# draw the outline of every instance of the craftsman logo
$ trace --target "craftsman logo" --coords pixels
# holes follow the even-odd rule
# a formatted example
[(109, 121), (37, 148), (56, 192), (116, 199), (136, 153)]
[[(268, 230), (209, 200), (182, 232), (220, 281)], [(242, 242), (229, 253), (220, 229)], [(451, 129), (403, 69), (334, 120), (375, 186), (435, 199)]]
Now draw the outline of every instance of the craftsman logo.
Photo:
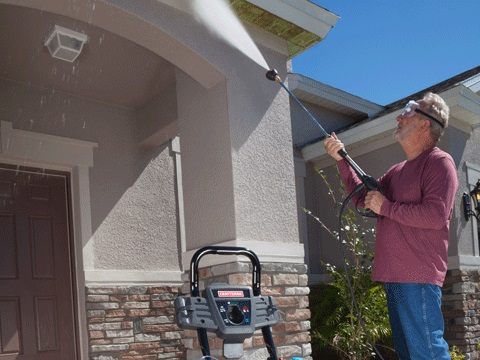
[(221, 297), (244, 297), (244, 295), (243, 291), (237, 290), (227, 290), (229, 291), (223, 290), (219, 290), (218, 292), (218, 296)]

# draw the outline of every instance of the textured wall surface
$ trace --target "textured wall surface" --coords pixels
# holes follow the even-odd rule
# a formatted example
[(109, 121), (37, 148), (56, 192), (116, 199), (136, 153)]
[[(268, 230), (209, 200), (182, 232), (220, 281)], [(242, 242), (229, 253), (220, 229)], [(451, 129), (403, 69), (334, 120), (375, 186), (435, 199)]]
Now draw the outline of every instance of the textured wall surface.
[(177, 230), (177, 209), (174, 171), (174, 162), (168, 144), (152, 149), (141, 148), (136, 141), (135, 132), (135, 116), (132, 110), (120, 108), (46, 89), (41, 89), (8, 82), (1, 82), (2, 92), (6, 96), (2, 106), (2, 120), (13, 122), (13, 128), (99, 143), (94, 152), (94, 165), (90, 170), (90, 182), (92, 226), (93, 240), (95, 244), (95, 265), (96, 269), (121, 270), (131, 269), (148, 270), (179, 270)]
[(476, 270), (448, 270), (443, 290), (442, 307), (445, 320), (445, 338), (450, 346), (456, 345), (464, 354), (468, 354), (470, 359), (480, 359), (480, 349), (477, 347), (480, 342), (480, 271)]
[(87, 287), (87, 302), (88, 332), (90, 360), (145, 360), (168, 359), (185, 359), (185, 353), (182, 341), (184, 332), (175, 324), (173, 301), (178, 293), (178, 289), (174, 287), (119, 286), (115, 287)]
[(178, 270), (177, 212), (176, 205), (174, 175), (174, 163), (168, 146), (163, 146), (150, 160), (135, 180), (131, 186), (124, 188), (124, 192), (104, 219), (94, 234), (96, 252), (95, 267), (101, 269), (120, 269), (153, 270), (163, 269), (168, 270)]

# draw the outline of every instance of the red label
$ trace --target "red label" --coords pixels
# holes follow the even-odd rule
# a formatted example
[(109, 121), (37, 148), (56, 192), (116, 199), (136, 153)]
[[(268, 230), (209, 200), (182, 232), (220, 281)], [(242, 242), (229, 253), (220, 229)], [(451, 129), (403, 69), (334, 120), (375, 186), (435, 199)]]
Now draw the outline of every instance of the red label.
[(243, 291), (236, 290), (232, 290), (226, 291), (219, 290), (218, 292), (218, 296), (221, 297), (244, 297), (244, 295)]

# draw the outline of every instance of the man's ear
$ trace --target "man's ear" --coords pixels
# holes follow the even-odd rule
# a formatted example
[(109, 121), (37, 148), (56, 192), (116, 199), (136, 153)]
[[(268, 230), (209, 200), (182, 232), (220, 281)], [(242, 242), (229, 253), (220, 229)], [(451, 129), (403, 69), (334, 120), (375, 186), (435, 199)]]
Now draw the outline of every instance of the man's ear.
[(426, 119), (423, 119), (421, 125), (421, 129), (425, 131), (430, 131), (430, 129), (431, 125), (430, 120)]

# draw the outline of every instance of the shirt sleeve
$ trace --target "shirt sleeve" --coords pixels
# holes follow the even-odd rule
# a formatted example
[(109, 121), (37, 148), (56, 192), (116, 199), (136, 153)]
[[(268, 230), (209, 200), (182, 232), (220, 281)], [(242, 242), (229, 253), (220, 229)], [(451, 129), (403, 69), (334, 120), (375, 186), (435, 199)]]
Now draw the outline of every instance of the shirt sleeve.
[(444, 156), (443, 157), (435, 158), (427, 162), (421, 181), (421, 199), (416, 203), (404, 203), (387, 200), (383, 203), (379, 214), (405, 225), (419, 228), (439, 230), (448, 225), (448, 222), (452, 215), (453, 208), (453, 204), (458, 187), (458, 181), (455, 166), (451, 158)]
[[(362, 183), (361, 181), (355, 172), (345, 159), (341, 159), (338, 163), (339, 168), (341, 177), (347, 191), (347, 193), (351, 193), (356, 187)], [(355, 195), (352, 199), (352, 203), (356, 204), (359, 195)], [(364, 199), (360, 199), (358, 203), (359, 206), (364, 207)]]

